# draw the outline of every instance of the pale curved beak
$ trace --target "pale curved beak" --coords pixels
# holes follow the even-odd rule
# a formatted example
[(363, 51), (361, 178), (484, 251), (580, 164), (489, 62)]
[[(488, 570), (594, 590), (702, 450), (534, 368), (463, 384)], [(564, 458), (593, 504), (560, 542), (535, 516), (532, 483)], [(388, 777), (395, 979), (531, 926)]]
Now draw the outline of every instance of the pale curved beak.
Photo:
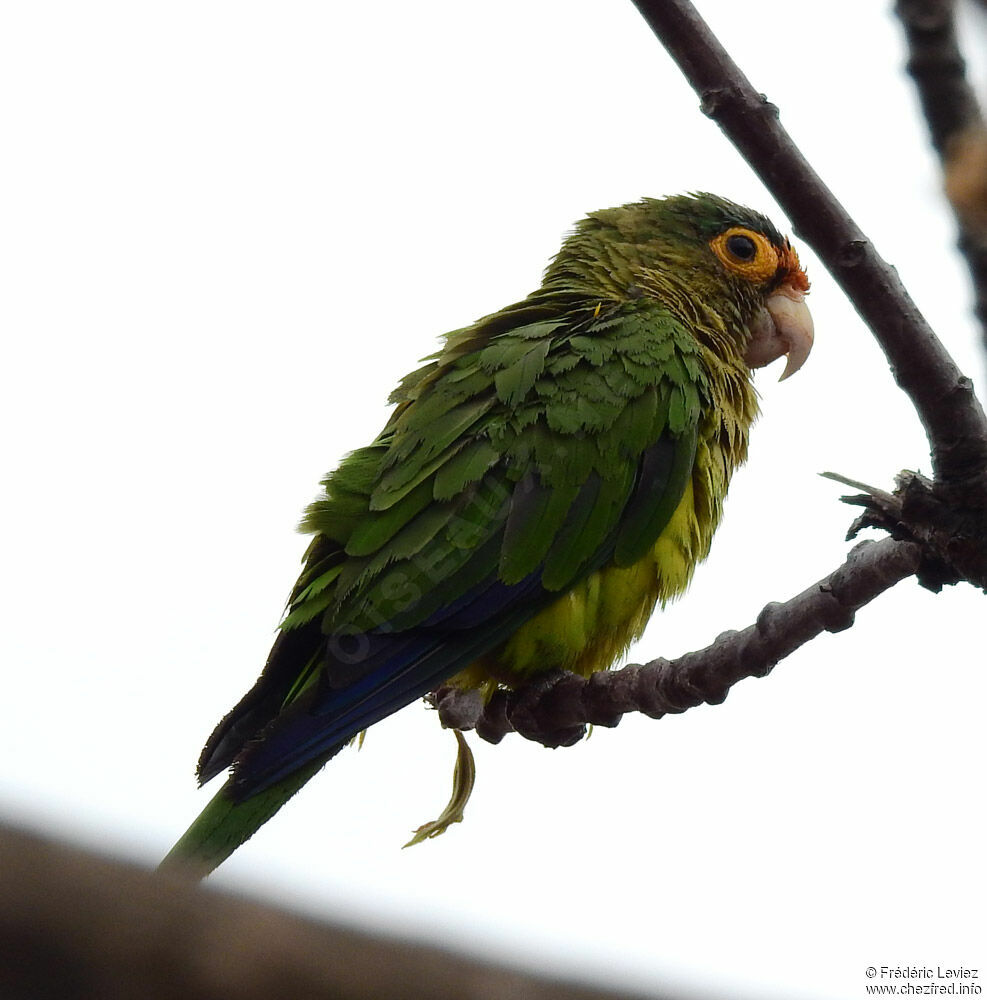
[(765, 300), (764, 305), (751, 324), (751, 338), (744, 356), (745, 362), (752, 368), (764, 367), (783, 355), (787, 356), (787, 363), (779, 381), (785, 380), (800, 369), (810, 353), (814, 338), (814, 328), (812, 319), (804, 300), (804, 293), (788, 284), (783, 284)]

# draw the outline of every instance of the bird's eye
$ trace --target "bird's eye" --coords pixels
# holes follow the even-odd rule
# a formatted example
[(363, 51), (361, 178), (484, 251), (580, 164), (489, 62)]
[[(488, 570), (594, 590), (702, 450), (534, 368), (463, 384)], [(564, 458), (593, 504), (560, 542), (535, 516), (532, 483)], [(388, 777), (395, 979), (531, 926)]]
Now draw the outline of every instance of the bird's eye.
[(725, 246), (728, 252), (740, 261), (747, 262), (753, 261), (757, 253), (757, 244), (747, 235), (736, 234), (728, 237), (725, 241)]
[(779, 251), (766, 236), (759, 232), (745, 227), (732, 227), (717, 235), (710, 243), (711, 249), (726, 269), (753, 282), (765, 282), (776, 274), (780, 261)]

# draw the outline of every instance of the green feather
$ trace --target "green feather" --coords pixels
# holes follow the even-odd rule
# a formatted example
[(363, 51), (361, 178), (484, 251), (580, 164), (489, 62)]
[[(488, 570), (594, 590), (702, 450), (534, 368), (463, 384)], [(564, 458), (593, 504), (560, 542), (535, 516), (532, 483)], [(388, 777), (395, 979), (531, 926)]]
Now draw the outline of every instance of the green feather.
[(370, 511), (355, 527), (347, 541), (345, 550), (348, 555), (355, 556), (369, 555), (377, 551), (413, 518), (428, 506), (433, 498), (431, 484), (423, 481), (396, 503), (382, 511)]
[(409, 559), (417, 553), (437, 535), (449, 522), (456, 512), (457, 505), (450, 502), (434, 503), (422, 512), (401, 530), (388, 547), (388, 555), (390, 559), (397, 560)]
[(659, 495), (627, 511), (621, 523), (613, 559), (618, 566), (630, 566), (643, 556), (653, 545), (680, 502), (693, 469), (697, 440), (697, 428), (694, 424), (674, 441), (674, 450), (671, 454), (666, 468), (662, 468), (661, 481), (664, 487)]
[(327, 759), (322, 758), (301, 768), (286, 779), (243, 802), (234, 802), (230, 796), (231, 782), (227, 782), (214, 796), (192, 824), (161, 862), (161, 868), (180, 867), (204, 875), (216, 868), (244, 843), (266, 822), (312, 777), (325, 765)]
[(615, 421), (614, 434), (607, 437), (605, 441), (618, 443), (631, 455), (638, 455), (662, 433), (667, 407), (664, 399), (659, 400), (658, 392), (653, 386), (649, 386), (635, 399), (629, 401)]
[(600, 366), (607, 362), (614, 353), (615, 345), (612, 341), (599, 337), (593, 337), (582, 335), (571, 337), (568, 344), (577, 354), (585, 358), (591, 365)]
[(284, 618), (281, 623), (281, 629), (292, 629), (311, 621), (323, 613), (337, 597), (336, 593), (327, 589), (339, 576), (343, 568), (340, 564), (321, 576), (317, 581), (320, 585), (319, 590), (312, 590), (308, 587), (299, 597), (292, 609)]
[(370, 511), (385, 510), (400, 501), (429, 478), (435, 471), (452, 459), (465, 444), (465, 440), (449, 441), (447, 452), (438, 454), (426, 462), (424, 452), (417, 463), (409, 461), (401, 465), (396, 466), (382, 477), (370, 498)]
[(481, 438), (468, 444), (437, 471), (433, 481), (433, 499), (440, 501), (449, 499), (462, 492), (466, 487), (482, 477), (498, 460), (502, 454), (487, 438)]
[(382, 467), (384, 471), (378, 487), (382, 492), (401, 488), (408, 480), (416, 478), (418, 471), (432, 459), (456, 443), (461, 444), (460, 437), (474, 425), (495, 402), (493, 398), (480, 395), (464, 399), (461, 393), (453, 394), (435, 389), (424, 394), (402, 413), (393, 424), (393, 439)]
[(549, 341), (545, 340), (537, 343), (526, 351), (521, 357), (508, 367), (498, 371), (495, 377), (495, 385), (498, 398), (509, 407), (517, 406), (531, 389), (544, 369), (546, 357), (551, 345)]
[(573, 580), (579, 570), (595, 551), (596, 546), (583, 542), (586, 530), (600, 497), (602, 482), (598, 474), (592, 473), (581, 486), (578, 494), (569, 507), (567, 519), (552, 541), (551, 547), (546, 554), (541, 583), (549, 590), (559, 591)]
[(616, 469), (614, 476), (599, 480), (599, 487), (591, 497), (592, 505), (588, 511), (583, 510), (560, 532), (548, 554), (543, 572), (543, 582), (548, 589), (556, 590), (571, 582), (579, 570), (584, 569), (602, 549), (607, 538), (615, 529), (634, 484), (633, 466), (626, 463)]
[(536, 474), (529, 473), (517, 486), (512, 497), (511, 509), (506, 522), (499, 566), (498, 578), (509, 584), (520, 582), (542, 563), (579, 490), (577, 485), (553, 488), (539, 482)]

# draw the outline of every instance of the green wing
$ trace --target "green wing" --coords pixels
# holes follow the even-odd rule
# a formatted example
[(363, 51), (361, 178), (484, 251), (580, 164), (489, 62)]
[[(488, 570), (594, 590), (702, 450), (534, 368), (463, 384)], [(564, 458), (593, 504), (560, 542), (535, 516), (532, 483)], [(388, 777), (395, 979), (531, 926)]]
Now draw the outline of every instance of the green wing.
[(701, 412), (708, 403), (708, 381), (694, 337), (652, 303), (553, 302), (533, 299), (450, 335), (442, 352), (398, 387), (394, 415), (375, 443), (348, 456), (323, 482), (325, 493), (307, 511), (302, 527), (315, 535), (273, 653), (257, 685), (223, 722), (205, 749), (199, 770), (204, 780), (235, 761), (234, 796), (247, 799), (316, 760), (325, 760), (362, 729), (424, 694), (498, 644), (575, 582), (609, 562), (630, 566), (651, 548), (675, 508), (691, 473)]

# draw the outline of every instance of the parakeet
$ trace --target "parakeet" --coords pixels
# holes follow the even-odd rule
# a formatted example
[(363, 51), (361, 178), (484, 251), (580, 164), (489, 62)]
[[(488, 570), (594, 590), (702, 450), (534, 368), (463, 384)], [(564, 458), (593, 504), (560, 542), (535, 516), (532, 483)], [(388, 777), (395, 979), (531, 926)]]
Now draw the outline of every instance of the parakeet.
[(699, 194), (651, 199), (591, 213), (575, 226), (530, 296), (445, 336), (441, 348), (392, 392), (393, 413), (374, 442), (349, 454), (324, 480), (300, 527), (313, 537), (262, 675), (210, 736), (197, 766), (201, 783), (230, 768), (226, 782), (165, 860), (194, 862), (203, 872), (220, 864), (347, 743), (369, 726), (446, 683), (491, 692), (558, 668), (584, 675), (610, 667), (642, 632), (654, 609), (684, 591), (698, 562), (707, 555), (732, 472), (746, 458), (749, 429), (759, 410), (750, 371), (787, 354), (783, 379), (801, 368), (811, 348), (814, 328), (803, 298), (809, 283), (789, 242), (764, 216), (715, 195)]

